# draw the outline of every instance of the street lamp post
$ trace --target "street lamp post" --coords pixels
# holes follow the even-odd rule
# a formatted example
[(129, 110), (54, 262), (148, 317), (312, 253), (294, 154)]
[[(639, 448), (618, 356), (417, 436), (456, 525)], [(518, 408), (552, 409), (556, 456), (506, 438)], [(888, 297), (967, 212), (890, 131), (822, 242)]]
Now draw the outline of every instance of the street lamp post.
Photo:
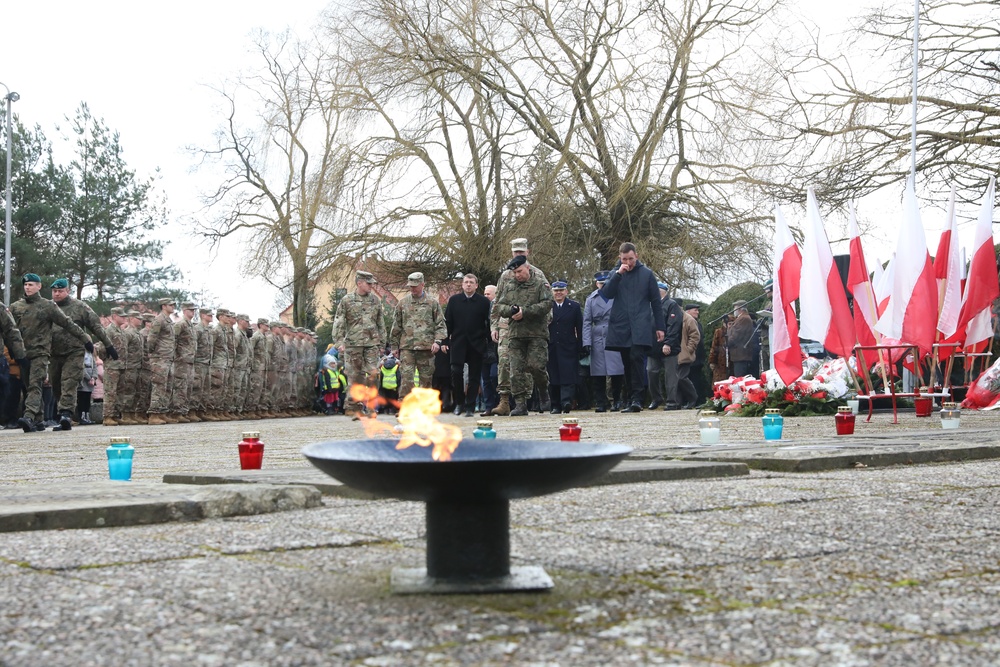
[(4, 302), (5, 306), (10, 306), (11, 260), (11, 243), (12, 225), (11, 221), (12, 209), (12, 195), (11, 191), (12, 175), (12, 103), (19, 100), (19, 94), (10, 90), (5, 84), (1, 83), (6, 92), (5, 98), (6, 102), (6, 171), (5, 228), (4, 281)]

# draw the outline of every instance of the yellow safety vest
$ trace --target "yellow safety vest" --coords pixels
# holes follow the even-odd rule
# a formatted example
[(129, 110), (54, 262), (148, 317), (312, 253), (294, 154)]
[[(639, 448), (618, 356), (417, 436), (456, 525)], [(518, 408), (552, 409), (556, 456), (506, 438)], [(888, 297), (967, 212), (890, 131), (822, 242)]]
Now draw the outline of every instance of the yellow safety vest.
[(382, 378), (381, 385), (384, 389), (393, 390), (397, 389), (398, 385), (396, 371), (397, 373), (397, 367), (393, 367), (392, 369), (387, 369), (383, 367), (380, 369)]

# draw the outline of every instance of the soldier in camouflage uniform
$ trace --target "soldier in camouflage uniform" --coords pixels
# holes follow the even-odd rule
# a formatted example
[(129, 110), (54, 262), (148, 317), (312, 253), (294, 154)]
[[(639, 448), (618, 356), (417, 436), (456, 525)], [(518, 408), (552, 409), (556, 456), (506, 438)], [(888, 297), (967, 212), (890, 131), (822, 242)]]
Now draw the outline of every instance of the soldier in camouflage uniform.
[(389, 341), (390, 346), (400, 360), (401, 376), (399, 395), (401, 401), (414, 387), (414, 370), (418, 371), (420, 387), (430, 387), (433, 378), (434, 356), (441, 348), (441, 344), (447, 336), (447, 328), (442, 308), (437, 299), (426, 294), (423, 273), (415, 272), (408, 275), (407, 284), (411, 292), (399, 300), (395, 309)]
[(153, 425), (176, 423), (176, 419), (169, 417), (173, 366), (176, 350), (173, 321), (170, 317), (175, 308), (174, 302), (168, 298), (159, 299), (160, 312), (153, 320), (148, 330), (147, 339), (150, 370), (150, 401), (148, 409), (148, 424)]
[(273, 410), (276, 416), (287, 416), (288, 392), (287, 382), (288, 362), (287, 349), (285, 343), (286, 324), (280, 321), (276, 321), (271, 324), (274, 334), (273, 363), (275, 371), (275, 383), (270, 389), (273, 399)]
[(113, 347), (120, 352), (115, 359), (105, 359), (104, 370), (104, 414), (103, 425), (108, 426), (118, 426), (122, 418), (121, 389), (121, 380), (123, 372), (127, 365), (128, 343), (128, 336), (122, 327), (127, 326), (124, 308), (116, 307), (111, 309), (111, 321), (105, 329), (105, 334)]
[(25, 296), (11, 306), (10, 311), (20, 331), (25, 347), (25, 357), (28, 361), (28, 374), (22, 369), (22, 382), (27, 390), (23, 415), (17, 423), (26, 432), (43, 431), (42, 389), (48, 370), (52, 344), (53, 327), (59, 327), (66, 330), (89, 351), (93, 352), (93, 344), (85, 332), (63, 313), (61, 309), (51, 301), (40, 296), (41, 279), (37, 274), (29, 273), (24, 275), (22, 280)]
[(135, 425), (146, 422), (138, 419), (137, 409), (141, 399), (140, 380), (144, 354), (144, 340), (141, 334), (143, 321), (140, 313), (134, 310), (130, 310), (126, 312), (128, 324), (122, 329), (126, 336), (127, 347), (126, 364), (119, 381), (119, 401), (122, 407), (122, 419), (117, 421), (122, 425)]
[(249, 316), (245, 314), (236, 314), (235, 344), (235, 359), (234, 370), (235, 376), (233, 380), (234, 390), (234, 399), (231, 405), (234, 412), (242, 419), (244, 411), (249, 380), (250, 358), (250, 340), (248, 336), (249, 324)]
[(279, 362), (284, 356), (284, 346), (280, 332), (283, 326), (282, 322), (276, 320), (270, 322), (269, 331), (266, 335), (267, 375), (265, 387), (265, 398), (267, 409), (267, 417), (272, 418), (277, 417), (280, 411), (279, 402), (280, 383), (279, 378)]
[(510, 416), (527, 416), (527, 402), (530, 396), (532, 378), (541, 398), (541, 409), (546, 412), (549, 408), (547, 391), (548, 383), (546, 368), (548, 357), (548, 313), (551, 317), (552, 299), (551, 289), (546, 281), (531, 274), (531, 268), (525, 256), (516, 256), (506, 268), (514, 272), (514, 284), (506, 286), (498, 295), (495, 308), (501, 316), (509, 319), (508, 342), (510, 365), (511, 390), (517, 403)]
[(263, 395), (266, 379), (268, 359), (267, 338), (269, 330), (269, 321), (265, 318), (257, 318), (257, 328), (250, 340), (250, 378), (247, 401), (248, 417), (258, 419), (265, 417), (267, 407), (263, 405)]
[(193, 326), (196, 337), (196, 346), (193, 364), (193, 376), (190, 396), (191, 410), (188, 415), (194, 414), (199, 421), (211, 421), (208, 415), (209, 409), (208, 398), (210, 390), (210, 368), (213, 352), (211, 326), (213, 315), (210, 310), (203, 308), (199, 310), (199, 322)]
[[(494, 341), (498, 343), (498, 383), (497, 388), (500, 399), (499, 404), (489, 414), (505, 416), (510, 414), (510, 404), (509, 399), (511, 391), (510, 376), (510, 361), (508, 351), (507, 333), (509, 324), (508, 318), (501, 318), (497, 310), (493, 308), (490, 315), (491, 325), (491, 335)], [(514, 284), (513, 272), (506, 268), (501, 274), (496, 287), (496, 297), (499, 298), (503, 291)], [(527, 258), (528, 252), (527, 239), (520, 238), (511, 240), (512, 258), (523, 256)], [(529, 263), (532, 276), (542, 281), (548, 286), (548, 281), (543, 272)], [(551, 317), (551, 311), (547, 316), (546, 327)]]
[[(343, 297), (338, 306), (332, 329), (332, 340), (339, 349), (349, 383), (367, 385), (370, 389), (375, 389), (380, 353), (385, 346), (386, 334), (382, 301), (372, 291), (377, 281), (371, 273), (358, 271), (356, 275), (356, 291)], [(348, 395), (344, 413), (353, 415), (364, 408)]]
[(197, 350), (197, 334), (193, 321), (197, 306), (189, 301), (181, 304), (182, 316), (173, 326), (175, 347), (170, 402), (170, 413), (181, 423), (195, 422), (200, 421), (191, 405), (191, 395), (194, 372), (194, 361)]
[[(77, 389), (83, 377), (85, 350), (80, 346), (77, 338), (65, 329), (57, 329), (52, 332), (52, 353), (49, 370), (49, 376), (54, 399), (57, 403), (59, 423), (53, 430), (70, 430), (77, 402)], [(53, 300), (63, 313), (83, 330), (103, 344), (107, 355), (114, 359), (118, 353), (105, 334), (98, 315), (85, 303), (69, 295), (69, 284), (67, 278), (58, 278), (51, 285)]]
[(143, 342), (143, 356), (140, 374), (139, 391), (140, 400), (136, 416), (140, 424), (148, 423), (148, 413), (151, 400), (152, 386), (152, 372), (149, 342), (149, 332), (156, 315), (150, 312), (142, 313), (143, 326), (140, 332)]
[(221, 421), (229, 418), (225, 413), (225, 398), (227, 369), (229, 365), (230, 346), (228, 337), (226, 333), (227, 323), (227, 310), (219, 307), (216, 311), (216, 324), (211, 329), (212, 358), (210, 364), (210, 389), (205, 397), (210, 421)]

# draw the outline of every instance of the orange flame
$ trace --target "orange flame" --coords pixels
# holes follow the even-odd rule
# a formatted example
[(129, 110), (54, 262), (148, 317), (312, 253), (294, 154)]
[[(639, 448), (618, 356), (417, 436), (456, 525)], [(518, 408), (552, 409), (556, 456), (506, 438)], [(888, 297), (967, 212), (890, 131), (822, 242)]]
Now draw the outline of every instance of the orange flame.
[(368, 437), (378, 437), (383, 436), (400, 437), (396, 449), (405, 449), (415, 444), (424, 447), (432, 446), (432, 459), (436, 461), (448, 461), (462, 439), (461, 429), (456, 426), (440, 422), (436, 417), (441, 414), (442, 404), (438, 390), (416, 387), (404, 398), (399, 408), (398, 420), (399, 426), (395, 427), (375, 419), (375, 408), (386, 403), (385, 399), (379, 396), (377, 388), (354, 384), (350, 389), (350, 395), (352, 399), (365, 405), (368, 409), (369, 414), (362, 417), (361, 422)]

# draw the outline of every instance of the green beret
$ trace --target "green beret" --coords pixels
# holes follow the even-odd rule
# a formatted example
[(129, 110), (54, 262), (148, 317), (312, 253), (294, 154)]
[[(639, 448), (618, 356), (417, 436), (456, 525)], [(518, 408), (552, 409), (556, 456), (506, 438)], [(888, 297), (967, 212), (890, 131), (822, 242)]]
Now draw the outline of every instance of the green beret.
[[(68, 279), (64, 278), (59, 278), (54, 281), (50, 286), (51, 288), (56, 289), (67, 289), (69, 286)], [(32, 273), (28, 275), (33, 275)]]
[(41, 279), (39, 275), (34, 273), (25, 273), (22, 278), (22, 284), (28, 282), (37, 282), (41, 283)]

